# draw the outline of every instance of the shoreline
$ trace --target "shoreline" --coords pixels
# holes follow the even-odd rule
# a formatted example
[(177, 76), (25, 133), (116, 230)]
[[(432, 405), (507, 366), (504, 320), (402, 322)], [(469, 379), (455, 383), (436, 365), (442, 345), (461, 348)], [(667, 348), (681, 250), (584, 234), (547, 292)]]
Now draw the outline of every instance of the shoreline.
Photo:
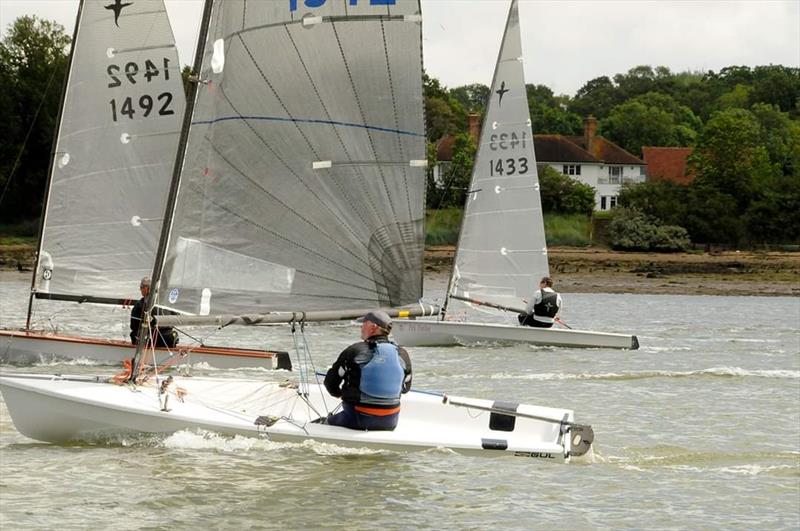
[[(747, 296), (800, 296), (800, 253), (783, 252), (730, 251), (711, 253), (645, 253), (612, 251), (599, 248), (577, 248), (555, 247), (548, 250), (551, 274), (557, 291), (565, 293), (654, 294), (681, 294)], [(18, 278), (30, 279), (35, 249), (32, 245), (0, 246), (0, 282)], [(454, 246), (432, 246), (425, 249), (425, 277), (443, 278), (445, 286), (451, 269), (454, 252)]]

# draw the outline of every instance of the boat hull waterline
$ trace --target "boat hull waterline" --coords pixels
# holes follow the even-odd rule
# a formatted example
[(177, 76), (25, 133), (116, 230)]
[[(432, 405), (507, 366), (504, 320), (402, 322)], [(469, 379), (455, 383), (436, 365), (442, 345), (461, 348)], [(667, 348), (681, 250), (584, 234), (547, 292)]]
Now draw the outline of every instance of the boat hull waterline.
[(485, 342), (512, 343), (528, 343), (534, 345), (563, 347), (594, 348), (639, 349), (638, 337), (631, 335), (556, 328), (536, 328), (523, 326), (450, 321), (394, 320), (392, 333), (397, 343), (406, 346), (443, 346), (466, 345)]
[[(413, 391), (403, 396), (400, 420), (395, 431), (360, 431), (319, 423), (326, 411), (335, 409), (339, 402), (329, 396), (321, 385), (311, 384), (304, 398), (294, 385), (251, 380), (208, 378), (177, 378), (166, 394), (159, 398), (157, 385), (132, 386), (107, 383), (101, 377), (4, 374), (0, 376), (0, 390), (15, 426), (25, 436), (45, 442), (94, 441), (113, 436), (144, 433), (169, 434), (184, 430), (203, 430), (230, 436), (237, 435), (266, 438), (272, 441), (300, 443), (308, 440), (348, 447), (401, 451), (413, 451), (442, 448), (465, 454), (488, 456), (518, 456), (553, 462), (567, 462), (580, 446), (570, 434), (574, 415), (570, 410), (455, 397), (446, 398), (441, 394)], [(497, 407), (513, 413), (507, 415), (489, 411)]]
[[(0, 330), (0, 363), (24, 365), (61, 360), (89, 360), (117, 365), (121, 364), (123, 360), (133, 358), (136, 346), (121, 340), (67, 336), (38, 332)], [(224, 347), (200, 346), (179, 346), (170, 351), (164, 348), (155, 349), (157, 359), (162, 362), (174, 355), (187, 355), (177, 364), (193, 364), (204, 363), (216, 369), (246, 368), (291, 369), (291, 363), (287, 352)]]

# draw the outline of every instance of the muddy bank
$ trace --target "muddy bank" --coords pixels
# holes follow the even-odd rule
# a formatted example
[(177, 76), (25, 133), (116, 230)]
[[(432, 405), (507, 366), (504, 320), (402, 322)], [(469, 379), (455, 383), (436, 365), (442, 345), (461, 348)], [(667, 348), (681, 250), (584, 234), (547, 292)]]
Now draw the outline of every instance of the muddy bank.
[[(800, 253), (776, 252), (739, 252), (662, 254), (656, 253), (627, 253), (596, 249), (550, 248), (549, 253), (550, 269), (558, 290), (567, 293), (624, 293), (789, 296), (800, 296)], [(431, 272), (450, 269), (454, 251), (453, 247), (433, 247), (426, 251), (426, 269)]]
[[(800, 296), (800, 253), (778, 252), (739, 252), (662, 254), (656, 253), (626, 253), (597, 249), (551, 248), (549, 254), (551, 272), (558, 290), (567, 293), (621, 293), (739, 295)], [(0, 270), (13, 271), (30, 271), (34, 263), (35, 247), (28, 245), (0, 246)], [(452, 265), (454, 248), (450, 246), (431, 247), (426, 250), (425, 267), (428, 274), (447, 275)]]

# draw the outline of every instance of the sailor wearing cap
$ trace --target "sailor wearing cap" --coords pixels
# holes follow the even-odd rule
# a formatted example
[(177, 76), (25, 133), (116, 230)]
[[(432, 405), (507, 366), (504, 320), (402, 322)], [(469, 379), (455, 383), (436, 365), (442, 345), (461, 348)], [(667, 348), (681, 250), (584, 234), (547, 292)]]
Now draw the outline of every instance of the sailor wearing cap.
[(362, 318), (361, 337), (363, 341), (353, 344), (343, 351), (327, 373), (324, 382), (326, 388), (331, 395), (342, 399), (342, 410), (326, 419), (328, 424), (363, 430), (393, 430), (398, 422), (400, 407), (400, 396), (411, 389), (412, 371), (410, 358), (406, 350), (389, 341), (388, 336), (392, 327), (392, 320), (386, 312), (376, 310), (368, 313)]

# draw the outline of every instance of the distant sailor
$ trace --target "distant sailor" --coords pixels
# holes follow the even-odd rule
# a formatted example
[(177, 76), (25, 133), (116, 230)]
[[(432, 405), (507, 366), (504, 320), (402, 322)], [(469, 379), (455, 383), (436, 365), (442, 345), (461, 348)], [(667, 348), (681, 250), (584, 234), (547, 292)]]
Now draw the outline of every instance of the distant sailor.
[(405, 350), (387, 339), (392, 327), (391, 317), (383, 311), (371, 311), (362, 318), (361, 334), (362, 342), (354, 343), (342, 352), (327, 373), (324, 382), (326, 388), (331, 395), (342, 399), (342, 410), (327, 419), (327, 424), (362, 430), (393, 430), (398, 423), (401, 394), (410, 391), (412, 379), (411, 359)]
[(549, 328), (553, 326), (557, 314), (562, 306), (562, 300), (560, 295), (552, 289), (553, 283), (551, 277), (543, 277), (539, 284), (539, 289), (535, 292), (533, 297), (528, 303), (525, 309), (525, 313), (519, 315), (519, 321), (521, 325), (534, 327)]
[[(141, 297), (135, 304), (131, 312), (130, 327), (130, 339), (135, 346), (138, 342), (140, 328), (143, 317), (146, 298), (150, 291), (151, 282), (149, 277), (143, 277), (140, 283), (140, 289)], [(171, 327), (157, 327), (156, 346), (172, 348), (178, 343), (177, 332)], [(152, 322), (152, 327), (155, 327), (155, 318)]]

